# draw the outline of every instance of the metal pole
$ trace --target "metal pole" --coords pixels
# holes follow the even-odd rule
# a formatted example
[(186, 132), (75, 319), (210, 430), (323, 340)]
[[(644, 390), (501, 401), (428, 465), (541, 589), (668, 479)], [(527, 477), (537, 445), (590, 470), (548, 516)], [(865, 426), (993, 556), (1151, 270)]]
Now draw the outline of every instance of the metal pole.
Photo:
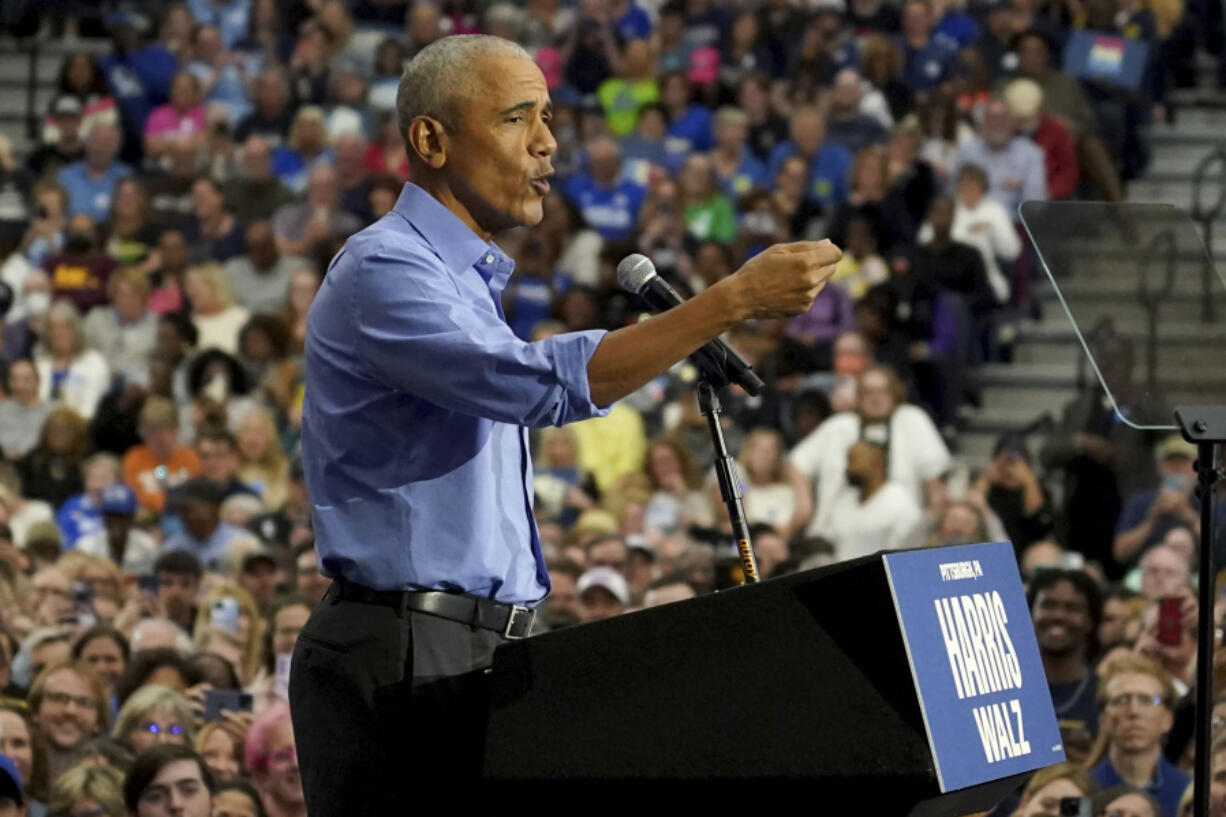
[(719, 419), (722, 408), (713, 386), (704, 380), (699, 382), (697, 392), (700, 411), (706, 417), (715, 450), (715, 468), (723, 500), (727, 507), (746, 583), (760, 582), (760, 577), (740, 492), (740, 480), (735, 461), (728, 452)]
[(1215, 574), (1213, 551), (1216, 485), (1219, 479), (1220, 447), (1212, 442), (1199, 442), (1198, 447), (1197, 475), (1200, 492), (1201, 524), (1198, 597), (1199, 604), (1198, 615), (1195, 726), (1194, 812), (1198, 817), (1209, 817), (1209, 792), (1211, 769), (1211, 715), (1213, 704), (1213, 654), (1215, 634), (1214, 618)]

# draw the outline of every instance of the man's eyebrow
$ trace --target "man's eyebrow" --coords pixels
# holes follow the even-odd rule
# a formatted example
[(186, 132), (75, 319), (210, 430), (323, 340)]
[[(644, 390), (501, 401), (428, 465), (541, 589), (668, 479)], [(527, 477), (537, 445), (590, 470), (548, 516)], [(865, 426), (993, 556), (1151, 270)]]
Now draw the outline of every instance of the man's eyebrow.
[[(537, 106), (537, 101), (527, 100), (518, 103), (504, 110), (499, 112), (500, 116), (533, 109)], [(552, 113), (552, 101), (546, 101), (544, 107), (546, 113)]]

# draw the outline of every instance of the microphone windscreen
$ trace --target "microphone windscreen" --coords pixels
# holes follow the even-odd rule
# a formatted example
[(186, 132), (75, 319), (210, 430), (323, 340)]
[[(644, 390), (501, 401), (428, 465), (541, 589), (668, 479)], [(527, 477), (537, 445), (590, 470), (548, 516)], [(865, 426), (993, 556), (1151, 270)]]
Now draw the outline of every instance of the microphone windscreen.
[(617, 271), (618, 280), (622, 288), (632, 293), (638, 294), (649, 281), (657, 275), (653, 262), (642, 254), (635, 253), (627, 256), (618, 264)]

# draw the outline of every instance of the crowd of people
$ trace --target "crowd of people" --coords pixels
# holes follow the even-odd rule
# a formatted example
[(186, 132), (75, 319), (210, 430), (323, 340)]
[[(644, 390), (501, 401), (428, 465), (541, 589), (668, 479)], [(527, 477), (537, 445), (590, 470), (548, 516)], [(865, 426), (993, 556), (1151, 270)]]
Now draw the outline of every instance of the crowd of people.
[[(556, 173), (541, 224), (498, 239), (517, 264), (501, 307), (521, 339), (638, 321), (641, 306), (616, 284), (617, 261), (638, 250), (684, 293), (702, 291), (771, 243), (829, 236), (845, 250), (838, 271), (809, 312), (791, 320), (746, 322), (729, 337), (768, 384), (763, 394), (724, 393), (724, 433), (737, 460), (761, 573), (767, 578), (893, 548), (1010, 539), (1029, 587), (1041, 651), (1072, 764), (1040, 773), (999, 814), (1050, 815), (1060, 797), (1096, 797), (1094, 813), (1177, 817), (1189, 767), (1198, 519), (1189, 446), (1120, 424), (1093, 387), (1068, 405), (1043, 444), (1006, 434), (984, 472), (971, 474), (954, 456), (962, 407), (977, 398), (964, 373), (981, 361), (1008, 361), (1036, 268), (1016, 219), (1021, 200), (1117, 199), (1147, 161), (1144, 125), (1172, 114), (1165, 89), (1184, 82), (1206, 9), (1158, 0), (904, 0), (441, 1), (373, 0), (112, 0), (102, 4), (63, 2), (38, 36), (109, 37), (109, 47), (68, 48), (34, 149), (19, 157), (0, 136), (0, 771), (0, 806), (39, 815), (305, 815), (285, 697), (293, 642), (329, 582), (316, 559), (299, 449), (307, 311), (346, 237), (393, 211), (409, 172), (395, 96), (403, 64), (437, 37), (482, 31), (520, 42), (533, 56), (551, 91)], [(741, 579), (695, 393), (698, 371), (684, 362), (599, 417), (534, 436), (535, 513), (554, 588), (536, 621), (540, 632), (713, 592)], [(1086, 30), (1143, 46), (1144, 72), (1134, 88), (1063, 71), (1065, 45)], [(1159, 605), (1178, 596), (1186, 629), (1176, 646), (1156, 637)], [(1127, 401), (1132, 349), (1119, 337), (1104, 351), (1118, 366), (1117, 402)]]

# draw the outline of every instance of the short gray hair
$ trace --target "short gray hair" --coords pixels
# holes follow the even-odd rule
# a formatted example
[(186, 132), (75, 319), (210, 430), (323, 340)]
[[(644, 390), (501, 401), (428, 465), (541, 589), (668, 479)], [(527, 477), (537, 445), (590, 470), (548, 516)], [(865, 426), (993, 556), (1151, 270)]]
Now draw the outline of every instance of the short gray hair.
[(445, 36), (423, 48), (406, 66), (399, 84), (396, 103), (399, 131), (405, 134), (413, 120), (421, 115), (438, 119), (449, 131), (458, 129), (458, 103), (473, 93), (475, 82), (472, 68), (481, 59), (488, 56), (506, 56), (532, 60), (530, 54), (518, 44), (495, 36), (473, 34)]

